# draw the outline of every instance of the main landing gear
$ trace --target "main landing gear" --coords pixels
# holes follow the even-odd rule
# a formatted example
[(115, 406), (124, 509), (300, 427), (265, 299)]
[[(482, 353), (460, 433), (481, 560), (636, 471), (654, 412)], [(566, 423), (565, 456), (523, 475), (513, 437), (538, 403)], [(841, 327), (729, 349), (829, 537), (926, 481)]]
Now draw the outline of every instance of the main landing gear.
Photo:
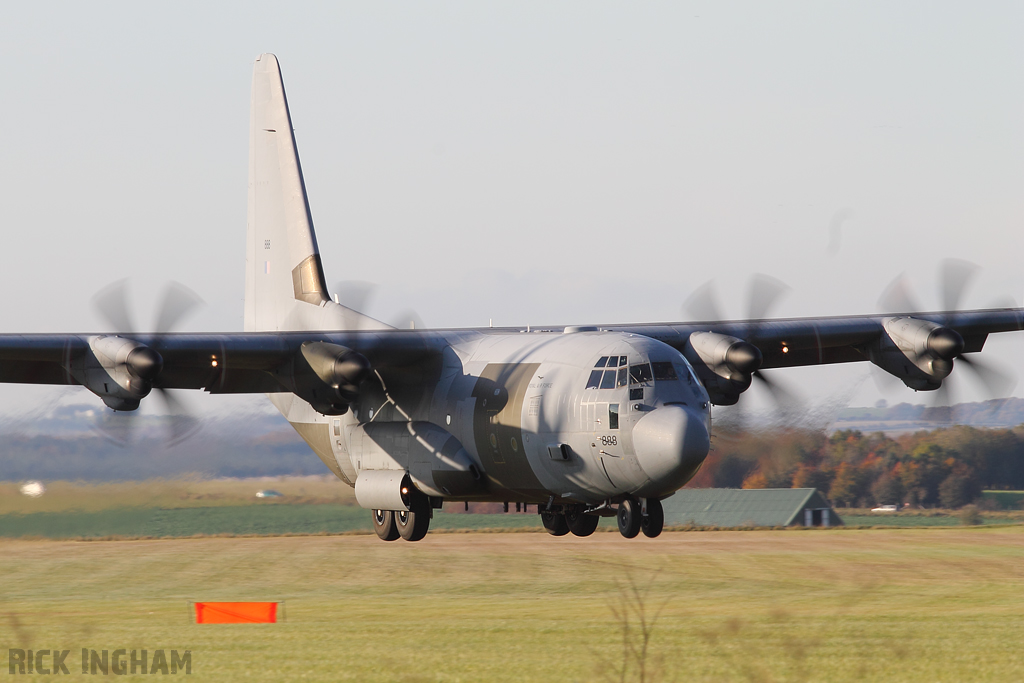
[(563, 536), (571, 533), (576, 536), (583, 537), (593, 534), (597, 527), (600, 519), (596, 514), (586, 514), (582, 505), (567, 506), (563, 511), (553, 511), (542, 510), (540, 514), (543, 526), (553, 536)]
[[(652, 538), (657, 537), (662, 532), (664, 524), (664, 514), (662, 505), (659, 500), (651, 499), (644, 500), (629, 498), (621, 502), (616, 516), (620, 533), (627, 538), (634, 538), (642, 532), (646, 536)], [(543, 526), (552, 536), (563, 536), (571, 533), (576, 536), (583, 537), (593, 534), (597, 529), (600, 519), (599, 515), (581, 505), (568, 505), (561, 509), (545, 510), (541, 508), (540, 515)]]
[(639, 499), (627, 498), (619, 504), (617, 516), (618, 529), (625, 538), (634, 538), (642, 531), (644, 535), (650, 538), (657, 537), (662, 532), (664, 525), (664, 514), (663, 507), (660, 501), (653, 499), (647, 499), (644, 504)]
[(407, 541), (419, 541), (428, 533), (431, 516), (431, 510), (429, 505), (413, 505), (414, 509), (409, 511), (373, 510), (373, 521), (374, 529), (379, 538), (386, 541), (394, 541), (400, 537)]

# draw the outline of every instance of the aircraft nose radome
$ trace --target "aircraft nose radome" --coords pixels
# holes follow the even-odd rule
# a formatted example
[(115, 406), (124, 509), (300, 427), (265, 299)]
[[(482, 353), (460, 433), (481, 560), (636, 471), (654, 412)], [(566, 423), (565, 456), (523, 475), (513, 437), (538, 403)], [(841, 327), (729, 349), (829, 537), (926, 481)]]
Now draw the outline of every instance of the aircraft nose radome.
[(709, 436), (702, 416), (681, 406), (662, 406), (642, 417), (633, 428), (632, 435), (636, 456), (640, 465), (657, 488), (664, 493), (675, 491), (692, 477), (706, 457), (710, 446)]

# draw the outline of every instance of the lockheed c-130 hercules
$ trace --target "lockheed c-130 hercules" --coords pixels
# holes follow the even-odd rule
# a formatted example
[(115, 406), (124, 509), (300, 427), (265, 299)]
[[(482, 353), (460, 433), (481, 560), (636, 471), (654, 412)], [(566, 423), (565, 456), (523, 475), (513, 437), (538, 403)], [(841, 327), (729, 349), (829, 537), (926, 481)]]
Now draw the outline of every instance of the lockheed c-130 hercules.
[(486, 501), (535, 505), (545, 528), (554, 535), (594, 533), (600, 516), (615, 516), (623, 536), (658, 536), (665, 521), (661, 502), (693, 478), (710, 451), (710, 405), (734, 405), (763, 369), (868, 360), (916, 390), (937, 390), (963, 355), (981, 351), (989, 334), (1023, 329), (1024, 308), (957, 311), (953, 300), (945, 312), (818, 318), (559, 327), (542, 331), (505, 328), (398, 330), (332, 300), (325, 282), (278, 61), (266, 53), (256, 60), (252, 86), (244, 315), (243, 333), (205, 334), (156, 333), (0, 335), (0, 382), (83, 385), (114, 411), (133, 411), (152, 390), (201, 389), (213, 393), (265, 393), (336, 477), (353, 486), (359, 505), (372, 511), (375, 530), (383, 540), (420, 540), (427, 532), (433, 511), (447, 501)]

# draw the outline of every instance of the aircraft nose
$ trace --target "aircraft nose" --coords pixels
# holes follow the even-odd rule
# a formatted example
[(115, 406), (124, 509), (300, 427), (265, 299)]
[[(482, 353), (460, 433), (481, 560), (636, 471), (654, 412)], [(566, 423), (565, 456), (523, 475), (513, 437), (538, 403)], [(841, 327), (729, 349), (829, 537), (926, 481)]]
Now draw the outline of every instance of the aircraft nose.
[(674, 492), (692, 478), (708, 454), (710, 444), (708, 432), (702, 415), (683, 406), (671, 405), (659, 407), (641, 418), (633, 427), (632, 437), (638, 463), (661, 493)]

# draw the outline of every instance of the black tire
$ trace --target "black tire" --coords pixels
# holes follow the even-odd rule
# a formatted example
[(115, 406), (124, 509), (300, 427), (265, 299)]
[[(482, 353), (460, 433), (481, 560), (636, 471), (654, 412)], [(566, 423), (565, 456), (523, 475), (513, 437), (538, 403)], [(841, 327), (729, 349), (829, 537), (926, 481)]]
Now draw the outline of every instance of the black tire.
[(660, 535), (664, 526), (664, 512), (663, 507), (660, 501), (652, 499), (647, 499), (647, 515), (643, 516), (641, 520), (641, 529), (644, 535), (650, 538), (654, 538)]
[(387, 510), (373, 510), (372, 512), (374, 529), (379, 538), (385, 541), (393, 541), (399, 538), (399, 532), (395, 523), (395, 515), (393, 511)]
[(398, 533), (405, 541), (418, 541), (424, 538), (429, 529), (430, 517), (430, 512), (429, 508), (418, 508), (413, 511), (398, 511), (394, 513), (395, 527), (396, 525)]
[(639, 533), (641, 529), (641, 518), (639, 501), (628, 497), (619, 504), (617, 519), (619, 531), (626, 538), (635, 538)]
[(540, 514), (543, 526), (552, 536), (563, 536), (569, 533), (569, 527), (564, 514), (546, 511), (542, 511)]
[(591, 515), (585, 514), (577, 507), (566, 512), (565, 517), (569, 531), (574, 535), (580, 537), (585, 537), (594, 533), (598, 526), (600, 519), (597, 515)]

